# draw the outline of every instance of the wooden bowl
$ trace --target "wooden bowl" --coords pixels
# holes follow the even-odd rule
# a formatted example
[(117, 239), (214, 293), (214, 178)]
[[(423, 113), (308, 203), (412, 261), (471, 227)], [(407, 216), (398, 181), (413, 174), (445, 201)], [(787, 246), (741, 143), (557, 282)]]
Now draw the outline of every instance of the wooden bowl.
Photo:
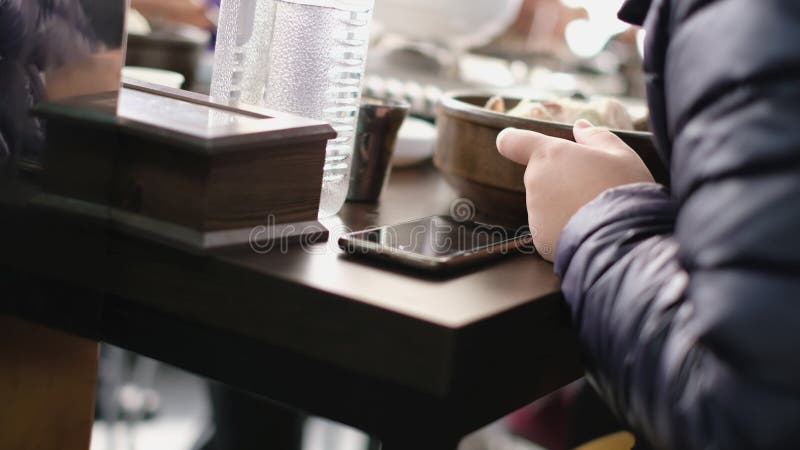
[[(437, 112), (438, 137), (433, 162), (451, 185), (474, 204), (478, 217), (509, 225), (517, 226), (527, 222), (523, 178), (525, 167), (506, 160), (497, 151), (495, 141), (500, 131), (508, 127), (530, 130), (565, 139), (574, 140), (571, 124), (566, 124), (514, 117), (488, 110), (483, 107), (491, 96), (479, 93), (462, 92), (444, 95)], [(612, 130), (637, 152), (659, 182), (665, 183), (668, 179), (668, 173), (656, 151), (651, 133)], [(505, 98), (506, 105), (512, 109), (520, 100)]]

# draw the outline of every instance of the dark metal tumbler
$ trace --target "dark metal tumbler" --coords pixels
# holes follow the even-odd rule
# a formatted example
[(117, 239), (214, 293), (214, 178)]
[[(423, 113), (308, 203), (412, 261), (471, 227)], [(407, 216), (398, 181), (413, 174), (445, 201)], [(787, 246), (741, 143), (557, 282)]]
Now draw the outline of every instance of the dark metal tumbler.
[(381, 100), (365, 98), (361, 103), (356, 138), (356, 143), (353, 155), (352, 166), (347, 201), (372, 202), (377, 201), (388, 178), (388, 174), (398, 132), (408, 113), (409, 105), (405, 102), (393, 100)]

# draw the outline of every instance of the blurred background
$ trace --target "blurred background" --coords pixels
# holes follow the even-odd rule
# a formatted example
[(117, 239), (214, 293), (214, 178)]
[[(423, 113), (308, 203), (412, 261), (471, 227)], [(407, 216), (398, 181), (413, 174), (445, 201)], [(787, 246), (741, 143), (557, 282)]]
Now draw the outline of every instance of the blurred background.
[[(136, 356), (116, 347), (104, 345), (101, 379), (97, 415), (93, 428), (91, 450), (193, 450), (206, 447), (209, 438), (215, 433), (208, 381), (174, 367), (162, 364), (141, 356)], [(254, 436), (247, 429), (230, 448), (274, 450), (376, 450), (380, 448), (379, 443), (359, 430), (318, 417), (306, 417), (296, 412), (303, 419), (299, 439), (287, 444), (286, 429), (277, 429), (272, 437), (269, 430), (274, 430), (269, 417), (251, 416), (252, 422), (260, 422), (266, 432), (260, 431)], [(543, 450), (540, 446), (510, 432), (504, 421), (500, 421), (467, 437), (462, 443), (460, 449), (465, 450), (495, 449), (500, 450)], [(110, 368), (108, 353), (115, 353), (122, 358), (122, 371)], [(250, 414), (254, 410), (247, 400), (242, 414)], [(265, 409), (283, 407), (266, 403)], [(230, 412), (231, 401), (227, 403), (226, 411)], [(274, 416), (274, 411), (267, 411), (267, 416)]]
[[(615, 17), (623, 0), (470, 0), (467, 7), (463, 0), (376, 0), (365, 86), (366, 95), (402, 99), (411, 103), (414, 120), (407, 123), (405, 134), (433, 135), (435, 107), (443, 92), (458, 89), (481, 89), (514, 97), (543, 98), (555, 96), (613, 96), (644, 104), (641, 70), (643, 31), (627, 26)], [(235, 393), (177, 369), (111, 346), (102, 349), (97, 414), (91, 450), (212, 450), (261, 448), (266, 449), (342, 450), (379, 448), (379, 444), (358, 431)], [(208, 94), (211, 81), (216, 24), (219, 0), (132, 0), (127, 20), (128, 48), (123, 76)], [(579, 386), (530, 407), (471, 435), (462, 444), (463, 450), (559, 448), (564, 438), (564, 413), (561, 404), (576, 396)], [(432, 153), (432, 141), (425, 141), (428, 148), (415, 147), (412, 163), (423, 161)], [(226, 435), (239, 438), (223, 442)]]
[[(366, 84), (367, 93), (400, 97), (410, 100), (417, 115), (432, 117), (437, 98), (445, 90), (479, 87), (533, 95), (542, 93), (627, 96), (640, 98), (644, 93), (640, 74), (642, 31), (631, 28), (615, 17), (623, 0), (470, 0), (468, 9), (459, 0), (376, 0)], [(173, 0), (133, 0), (134, 11), (128, 15), (127, 76), (152, 78), (198, 92), (208, 92), (212, 73), (215, 23), (219, 0)], [(140, 68), (158, 68), (179, 73), (182, 77), (159, 71), (150, 71)]]

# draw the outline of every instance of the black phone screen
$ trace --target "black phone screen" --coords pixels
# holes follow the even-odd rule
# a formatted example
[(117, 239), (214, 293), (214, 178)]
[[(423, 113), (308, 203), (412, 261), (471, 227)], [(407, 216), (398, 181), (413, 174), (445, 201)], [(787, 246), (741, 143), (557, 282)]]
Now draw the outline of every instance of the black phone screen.
[(469, 221), (459, 221), (447, 216), (433, 216), (426, 218), (352, 234), (343, 246), (359, 246), (359, 241), (371, 244), (368, 248), (391, 250), (425, 257), (442, 258), (496, 249), (501, 252), (504, 244), (531, 237), (527, 226), (516, 230), (504, 227)]

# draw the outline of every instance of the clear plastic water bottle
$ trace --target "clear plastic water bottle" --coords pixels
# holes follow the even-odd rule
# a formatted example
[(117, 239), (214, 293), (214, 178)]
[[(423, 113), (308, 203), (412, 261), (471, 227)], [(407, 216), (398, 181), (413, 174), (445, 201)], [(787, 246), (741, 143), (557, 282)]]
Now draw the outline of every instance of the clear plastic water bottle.
[[(319, 217), (334, 215), (341, 209), (346, 197), (369, 38), (369, 30), (374, 0), (223, 0), (220, 16), (220, 30), (211, 96), (217, 99), (258, 104), (274, 109), (329, 122), (339, 135), (328, 143), (324, 173)], [(272, 17), (267, 22), (268, 32), (262, 34), (257, 25), (253, 30), (240, 24), (232, 31), (223, 27), (246, 19), (247, 14), (242, 12), (245, 6), (256, 13), (264, 10)], [(251, 57), (249, 45), (255, 39), (259, 54)], [(228, 56), (235, 53), (243, 47), (244, 57)], [(242, 75), (237, 75), (237, 67), (243, 67)], [(237, 61), (245, 61), (244, 65), (238, 66)], [(260, 96), (260, 102), (250, 101)], [(228, 15), (237, 16), (226, 21)], [(237, 4), (234, 9), (228, 2)]]
[(217, 39), (211, 88), (211, 96), (214, 101), (230, 104), (242, 103), (254, 105), (263, 105), (265, 85), (268, 75), (269, 45), (271, 38), (274, 15), (274, 0), (223, 0), (220, 7)]

